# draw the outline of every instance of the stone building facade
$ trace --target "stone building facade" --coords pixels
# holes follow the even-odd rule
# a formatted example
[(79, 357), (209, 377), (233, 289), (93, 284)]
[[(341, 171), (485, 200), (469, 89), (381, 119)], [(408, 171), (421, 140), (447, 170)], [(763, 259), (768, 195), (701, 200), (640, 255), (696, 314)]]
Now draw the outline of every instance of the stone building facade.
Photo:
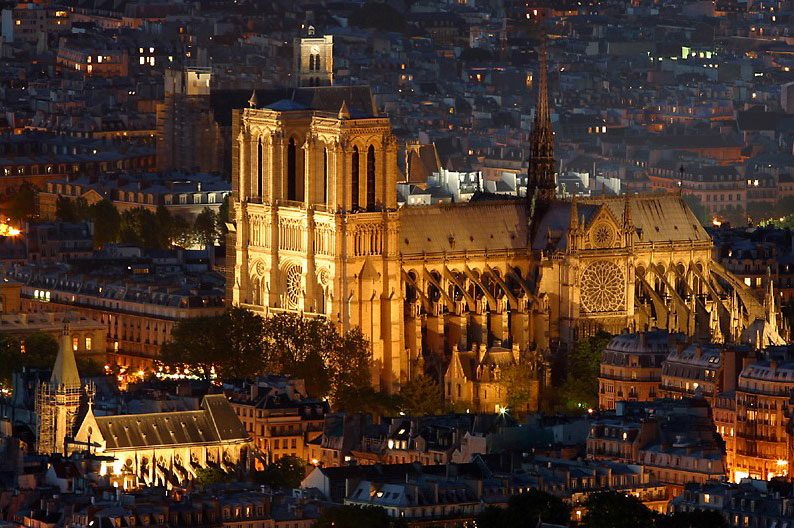
[(658, 331), (618, 335), (605, 348), (599, 374), (599, 409), (615, 409), (615, 401), (651, 401), (657, 397), (662, 375), (662, 366), (671, 350), (677, 346), (676, 336), (667, 332)]
[(442, 379), (455, 345), (460, 350), (497, 345), (512, 349), (516, 345), (521, 360), (539, 353), (544, 359), (582, 336), (652, 326), (727, 342), (765, 313), (761, 305), (738, 280), (711, 259), (712, 241), (679, 195), (645, 195), (565, 201), (557, 200), (549, 190), (554, 174), (552, 134), (534, 133), (533, 141), (547, 143), (534, 149), (542, 159), (530, 164), (528, 199), (396, 208), (397, 143), (388, 118), (379, 114), (366, 87), (302, 87), (302, 100), (281, 100), (259, 109), (252, 97), (252, 106), (234, 113), (233, 192), (234, 221), (227, 259), (234, 274), (228, 278), (230, 302), (267, 314), (284, 311), (331, 318), (343, 331), (358, 325), (372, 342), (374, 385), (392, 392), (422, 368)]

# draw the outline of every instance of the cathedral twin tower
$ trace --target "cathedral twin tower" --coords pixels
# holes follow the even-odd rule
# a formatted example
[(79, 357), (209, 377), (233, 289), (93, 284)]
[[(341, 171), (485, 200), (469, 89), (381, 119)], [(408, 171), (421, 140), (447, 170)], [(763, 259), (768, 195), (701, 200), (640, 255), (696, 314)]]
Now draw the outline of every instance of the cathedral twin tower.
[[(465, 350), (479, 345), (506, 344), (528, 349), (535, 341), (528, 316), (530, 291), (527, 262), (508, 263), (505, 258), (513, 255), (526, 262), (528, 236), (524, 203), (481, 208), (463, 205), (414, 211), (396, 209), (397, 143), (388, 118), (379, 115), (367, 87), (322, 86), (295, 88), (290, 98), (262, 104), (255, 92), (246, 109), (236, 111), (232, 122), (236, 140), (233, 150), (234, 229), (231, 234), (230, 260), (234, 262), (229, 295), (233, 303), (270, 314), (282, 311), (328, 317), (343, 331), (358, 325), (372, 342), (374, 363), (373, 382), (388, 391), (397, 388), (427, 359), (445, 361), (455, 346)], [(544, 199), (554, 198), (553, 141), (546, 94), (545, 47), (533, 141), (544, 146), (533, 148), (529, 174)], [(524, 313), (523, 321), (509, 316), (510, 310)]]

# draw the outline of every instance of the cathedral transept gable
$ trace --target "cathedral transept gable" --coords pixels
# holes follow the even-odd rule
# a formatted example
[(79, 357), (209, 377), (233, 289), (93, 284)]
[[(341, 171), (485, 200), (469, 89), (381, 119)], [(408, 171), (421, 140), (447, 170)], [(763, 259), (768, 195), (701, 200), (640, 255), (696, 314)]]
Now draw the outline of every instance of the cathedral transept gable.
[(585, 231), (585, 248), (600, 249), (612, 248), (621, 245), (620, 228), (621, 222), (606, 204), (602, 204), (589, 222), (585, 218), (585, 223), (582, 227)]
[[(710, 237), (680, 196), (672, 195), (636, 195), (629, 198), (629, 219), (634, 228), (634, 243), (706, 242), (711, 243)], [(599, 244), (591, 244), (599, 227), (607, 225), (614, 229), (612, 242), (617, 243), (622, 224), (626, 200), (624, 196), (604, 198), (577, 199), (577, 218), (580, 228), (586, 229), (586, 237), (589, 243), (588, 247), (612, 247), (606, 233), (602, 233)], [(570, 227), (571, 201), (559, 201), (551, 204), (545, 214), (539, 221), (532, 243), (532, 250), (556, 250), (563, 251), (567, 249), (567, 233)]]
[[(635, 242), (643, 243), (658, 242), (671, 242), (710, 241), (710, 237), (681, 197), (676, 195), (636, 195), (629, 198), (630, 217), (635, 229), (636, 235)], [(609, 208), (614, 218), (622, 219), (625, 197), (609, 197), (604, 201)], [(580, 210), (583, 204), (579, 204)]]

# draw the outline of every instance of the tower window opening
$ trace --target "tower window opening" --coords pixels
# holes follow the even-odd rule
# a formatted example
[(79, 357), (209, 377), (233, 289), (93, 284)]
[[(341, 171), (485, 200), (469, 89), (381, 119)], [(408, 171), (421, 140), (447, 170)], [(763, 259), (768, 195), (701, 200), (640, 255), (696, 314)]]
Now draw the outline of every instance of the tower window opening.
[(367, 187), (367, 207), (372, 209), (375, 205), (375, 200), (376, 196), (375, 187), (375, 156), (374, 145), (369, 145), (367, 152), (367, 179), (366, 183)]
[(356, 210), (359, 206), (359, 153), (358, 148), (354, 145), (351, 162), (352, 165), (351, 170), (351, 181), (352, 191), (351, 208)]
[(328, 153), (327, 148), (323, 148), (323, 198), (323, 203), (327, 205), (328, 201)]
[(287, 151), (287, 200), (297, 200), (297, 172), (296, 168), (297, 162), (296, 155), (297, 157), (296, 146), (294, 138), (290, 138)]
[(257, 145), (257, 197), (262, 198), (263, 192), (263, 147), (261, 138), (259, 138)]

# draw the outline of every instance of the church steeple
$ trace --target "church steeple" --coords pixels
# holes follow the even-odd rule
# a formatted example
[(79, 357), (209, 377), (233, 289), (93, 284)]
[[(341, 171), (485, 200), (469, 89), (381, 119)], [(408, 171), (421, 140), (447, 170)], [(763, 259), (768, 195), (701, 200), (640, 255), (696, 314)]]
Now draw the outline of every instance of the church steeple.
[(72, 339), (70, 335), (68, 318), (65, 316), (59, 349), (50, 380), (51, 385), (55, 387), (63, 386), (80, 388), (81, 384), (73, 349)]
[(530, 200), (537, 189), (538, 197), (543, 203), (553, 200), (556, 194), (556, 186), (554, 152), (554, 140), (549, 108), (548, 89), (547, 66), (546, 41), (544, 36), (539, 53), (539, 65), (537, 91), (537, 102), (534, 120), (530, 136), (530, 154), (528, 170), (528, 179), (527, 196)]

